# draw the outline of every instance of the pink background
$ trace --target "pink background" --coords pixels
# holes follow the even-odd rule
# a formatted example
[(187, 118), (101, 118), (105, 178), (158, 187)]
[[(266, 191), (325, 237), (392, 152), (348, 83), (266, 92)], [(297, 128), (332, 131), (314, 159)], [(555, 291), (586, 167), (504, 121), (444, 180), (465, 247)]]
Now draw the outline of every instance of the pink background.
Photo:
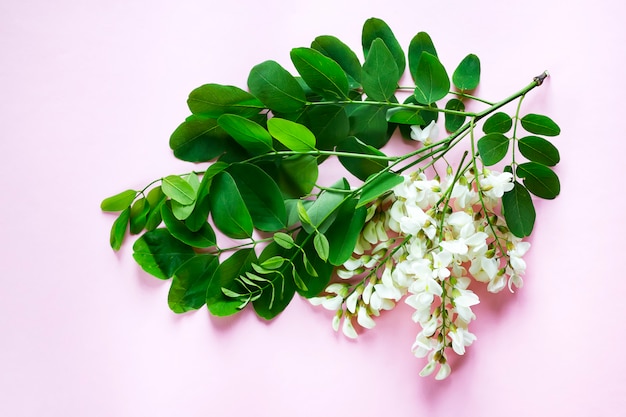
[[(3, 195), (0, 207), (1, 258), (0, 327), (0, 416), (181, 416), (232, 415), (285, 416), (527, 416), (531, 415), (574, 416), (622, 415), (626, 406), (624, 235), (626, 230), (623, 214), (624, 132), (625, 7), (618, 1), (363, 1), (291, 1), (4, 0), (0, 4), (0, 182)], [(526, 85), (533, 76), (548, 68), (553, 77), (526, 99), (523, 109), (551, 115), (563, 128), (555, 142), (561, 151), (562, 195), (553, 202), (538, 202), (538, 220), (527, 260), (529, 267), (523, 290), (483, 298), (473, 330), (479, 338), (462, 360), (453, 362), (453, 375), (443, 382), (417, 376), (424, 363), (411, 355), (410, 348), (418, 329), (410, 319), (411, 309), (404, 304), (378, 320), (376, 328), (352, 342), (330, 329), (331, 314), (297, 298), (277, 320), (266, 324), (249, 311), (229, 319), (211, 318), (205, 309), (178, 317), (166, 307), (169, 284), (147, 276), (135, 265), (128, 243), (117, 255), (107, 246), (113, 216), (99, 212), (101, 198), (168, 174), (188, 172), (190, 165), (174, 159), (167, 145), (169, 135), (188, 113), (184, 100), (191, 89), (208, 82), (244, 86), (251, 66), (271, 58), (291, 69), (288, 52), (322, 34), (334, 34), (359, 51), (362, 22), (373, 15), (388, 22), (405, 48), (414, 34), (425, 30), (433, 37), (444, 64), (453, 68), (469, 51), (481, 56), (483, 71), (482, 97), (497, 100)]]

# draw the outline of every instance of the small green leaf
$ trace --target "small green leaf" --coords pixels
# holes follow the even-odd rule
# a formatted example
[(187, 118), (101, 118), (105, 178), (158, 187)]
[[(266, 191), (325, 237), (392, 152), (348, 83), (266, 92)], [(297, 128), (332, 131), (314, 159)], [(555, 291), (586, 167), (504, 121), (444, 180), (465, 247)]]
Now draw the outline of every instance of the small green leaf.
[(524, 178), (524, 184), (528, 191), (541, 198), (548, 199), (553, 199), (560, 194), (560, 182), (558, 177), (554, 171), (545, 165), (535, 162), (529, 162), (518, 165), (515, 173), (520, 177)]
[(480, 79), (480, 73), (481, 71), (479, 58), (473, 54), (468, 54), (461, 62), (454, 72), (452, 78), (454, 85), (461, 91), (473, 90), (478, 86)]
[(332, 59), (339, 64), (344, 71), (357, 82), (360, 82), (361, 78), (361, 65), (357, 56), (347, 45), (334, 36), (325, 35), (319, 36), (312, 42), (311, 47)]
[(302, 252), (302, 261), (304, 265), (306, 271), (310, 276), (314, 277), (318, 277), (318, 274), (315, 268), (311, 262), (310, 262), (308, 256), (307, 258), (306, 252)]
[(160, 279), (169, 279), (183, 263), (195, 256), (194, 250), (189, 246), (172, 236), (168, 230), (163, 228), (159, 228), (145, 233), (133, 244), (133, 257), (143, 270)]
[(398, 74), (402, 74), (405, 70), (406, 62), (404, 51), (390, 28), (383, 20), (376, 18), (369, 18), (364, 24), (362, 32), (362, 45), (366, 62), (374, 47), (373, 45), (378, 38), (383, 41), (386, 47), (392, 55), (396, 65), (396, 70)]
[[(269, 277), (267, 277), (265, 285), (261, 285), (261, 292), (257, 299), (253, 299), (253, 306), (256, 314), (265, 319), (269, 320), (275, 317), (286, 308), (294, 296), (296, 288), (292, 274), (293, 268), (290, 262), (285, 262)], [(288, 251), (274, 243), (270, 243), (263, 251), (259, 257), (260, 264), (274, 257), (290, 258), (294, 252)]]
[(164, 204), (161, 210), (162, 218), (167, 228), (174, 237), (187, 244), (193, 247), (200, 248), (207, 248), (216, 245), (216, 235), (209, 223), (205, 221), (202, 227), (197, 231), (190, 230), (183, 221), (177, 219), (168, 204)]
[(549, 166), (555, 166), (560, 160), (560, 155), (558, 149), (549, 141), (543, 138), (535, 136), (528, 136), (518, 140), (518, 146), (520, 153), (525, 157), (531, 161), (540, 163)]
[(394, 57), (385, 44), (382, 39), (375, 39), (371, 45), (371, 49), (363, 65), (362, 76), (362, 82), (363, 88), (368, 97), (374, 100), (381, 101), (388, 101), (394, 94), (397, 88), (400, 75)]
[(260, 100), (270, 109), (276, 112), (283, 113), (293, 113), (302, 109), (306, 102), (305, 94), (302, 88), (296, 79), (286, 70), (275, 61), (266, 61), (253, 67), (248, 78), (248, 85), (250, 92)]
[(239, 239), (248, 238), (252, 236), (253, 228), (253, 222), (249, 212), (233, 178), (229, 173), (222, 171), (214, 177), (212, 182), (209, 196), (212, 216), (215, 226), (227, 236), (232, 238)]
[(294, 247), (295, 243), (292, 237), (289, 235), (283, 232), (278, 232), (273, 235), (273, 237), (274, 241), (280, 246), (286, 249), (290, 249)]
[(382, 148), (388, 141), (391, 135), (388, 128), (388, 123), (386, 118), (388, 106), (364, 105), (357, 105), (353, 105), (353, 109), (349, 114), (350, 128), (349, 135), (359, 138), (360, 141), (377, 149)]
[(225, 113), (236, 114), (249, 117), (257, 113), (264, 108), (263, 104), (251, 94), (237, 87), (217, 84), (205, 84), (193, 90), (190, 94), (187, 103), (192, 113), (209, 117), (216, 118)]
[[(445, 113), (445, 127), (448, 132), (453, 132), (460, 128), (463, 124), (465, 122), (466, 116), (448, 113)], [(465, 111), (465, 106), (463, 102), (455, 98), (452, 98), (447, 102), (445, 107), (447, 110), (460, 111), (462, 112)]]
[(273, 256), (263, 261), (260, 265), (262, 267), (269, 270), (272, 270), (280, 268), (286, 260), (286, 259), (281, 256)]
[(134, 202), (131, 208), (130, 215), (130, 234), (137, 234), (141, 232), (144, 228), (147, 222), (147, 217), (150, 210), (150, 206), (146, 198), (140, 198)]
[(364, 206), (357, 207), (357, 201), (354, 199), (348, 199), (339, 209), (336, 219), (331, 228), (326, 232), (326, 236), (329, 242), (329, 261), (332, 265), (339, 266), (349, 259), (353, 252), (364, 224), (368, 209)]
[(268, 130), (270, 134), (285, 146), (291, 150), (297, 152), (306, 152), (315, 150), (316, 139), (312, 132), (304, 125), (285, 119), (274, 117), (267, 121)]
[(212, 160), (223, 154), (226, 148), (226, 144), (229, 138), (222, 128), (218, 126), (216, 119), (204, 119), (200, 118), (187, 120), (177, 127), (170, 137), (169, 145), (178, 159), (190, 162), (204, 162)]
[(295, 155), (283, 159), (280, 164), (279, 169), (279, 184), (280, 188), (286, 195), (297, 198), (307, 195), (311, 192), (317, 181), (319, 172), (316, 156), (310, 155)]
[(195, 202), (196, 194), (192, 186), (186, 181), (180, 177), (175, 175), (171, 175), (163, 178), (161, 187), (165, 195), (183, 205), (189, 205)]
[(373, 179), (367, 181), (362, 190), (360, 198), (357, 207), (363, 206), (383, 195), (385, 193), (404, 181), (404, 177), (391, 172), (385, 172), (380, 174)]
[(297, 204), (297, 210), (298, 216), (303, 225), (305, 224), (308, 225), (312, 225), (311, 219), (310, 218), (306, 210), (302, 201), (298, 201)]
[(504, 215), (507, 225), (512, 233), (517, 237), (522, 238), (530, 235), (533, 229), (536, 215), (532, 199), (527, 189), (515, 180), (514, 188), (503, 195), (502, 200)]
[(113, 224), (110, 233), (110, 244), (112, 249), (116, 251), (120, 249), (124, 240), (130, 217), (130, 213), (131, 209), (132, 208), (128, 207), (123, 210)]
[[(388, 164), (386, 160), (382, 159), (369, 159), (360, 157), (340, 156), (339, 159), (341, 163), (347, 170), (358, 178), (364, 181), (371, 175), (380, 171), (386, 168)], [(385, 154), (377, 149), (364, 143), (355, 137), (351, 136), (342, 141), (337, 148), (337, 151), (343, 152), (377, 156), (385, 156)]]
[(250, 269), (252, 263), (256, 261), (256, 256), (254, 250), (250, 249), (241, 249), (224, 260), (217, 268), (207, 288), (206, 295), (206, 304), (211, 314), (217, 316), (226, 316), (234, 314), (241, 310), (250, 300), (251, 295), (247, 294), (247, 290), (237, 283), (236, 279)]
[(320, 233), (316, 233), (314, 237), (314, 246), (316, 251), (318, 255), (323, 261), (327, 261), (329, 254), (329, 244), (328, 240), (324, 234)]
[(264, 154), (273, 150), (272, 142), (272, 138), (268, 131), (257, 123), (241, 116), (230, 114), (223, 114), (217, 121), (219, 126), (223, 129), (239, 143), (244, 148), (253, 155), (259, 155)]
[(309, 87), (316, 93), (328, 100), (341, 99), (347, 99), (349, 87), (347, 76), (339, 64), (330, 58), (326, 57), (320, 52), (314, 49), (308, 48), (293, 48), (290, 54), (291, 59), (298, 72)]
[(411, 39), (408, 52), (409, 68), (413, 80), (417, 80), (417, 70), (419, 62), (423, 52), (427, 52), (434, 56), (438, 56), (431, 38), (426, 32), (420, 32)]
[(490, 166), (500, 162), (508, 152), (509, 144), (509, 139), (502, 134), (498, 133), (490, 133), (480, 139), (477, 143), (478, 150), (482, 161), (485, 165)]
[(346, 197), (346, 193), (341, 191), (346, 191), (350, 189), (350, 185), (344, 177), (325, 190), (321, 192), (311, 205), (306, 208), (307, 222), (303, 224), (305, 230), (310, 234), (314, 230), (325, 232), (333, 221), (336, 214), (335, 210), (342, 204)]
[(511, 129), (512, 125), (512, 120), (510, 116), (505, 113), (501, 112), (497, 112), (490, 116), (485, 122), (483, 126), (483, 131), (485, 134), (494, 133), (507, 133)]
[(403, 124), (412, 125), (424, 125), (425, 123), (424, 119), (421, 116), (419, 110), (412, 110), (404, 108), (398, 107), (388, 109), (386, 115), (386, 120), (391, 123)]
[(100, 207), (102, 211), (109, 212), (114, 212), (121, 211), (125, 209), (131, 205), (137, 194), (137, 191), (129, 189), (115, 195), (107, 198), (103, 200)]
[(528, 114), (521, 118), (520, 120), (523, 128), (527, 131), (534, 134), (546, 136), (556, 136), (560, 134), (560, 128), (553, 120), (546, 116), (537, 114)]
[(431, 104), (443, 98), (448, 94), (450, 87), (450, 83), (449, 78), (445, 69), (437, 57), (427, 52), (423, 52), (417, 65), (416, 72), (415, 87), (414, 95), (419, 103), (426, 104)]
[(178, 314), (193, 310), (197, 310), (205, 304), (207, 288), (219, 264), (218, 256), (203, 254), (191, 258), (177, 269), (173, 277), (172, 283), (168, 295), (168, 304), (171, 310)]

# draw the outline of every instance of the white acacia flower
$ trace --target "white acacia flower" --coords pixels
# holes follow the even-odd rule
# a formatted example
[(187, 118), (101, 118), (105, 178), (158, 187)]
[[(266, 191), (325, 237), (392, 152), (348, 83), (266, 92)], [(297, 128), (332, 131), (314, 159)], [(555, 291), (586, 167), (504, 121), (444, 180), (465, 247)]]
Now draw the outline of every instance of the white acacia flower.
[(438, 135), (438, 127), (433, 119), (430, 124), (423, 128), (423, 129), (419, 126), (415, 125), (411, 126), (411, 139), (424, 143), (424, 145), (430, 145), (433, 141), (437, 139)]
[(358, 335), (352, 323), (350, 316), (346, 316), (343, 321), (342, 330), (345, 336), (349, 337), (350, 338), (355, 339), (359, 336)]
[(450, 375), (451, 371), (450, 365), (448, 363), (444, 363), (440, 365), (440, 368), (438, 372), (435, 377), (436, 380), (442, 380), (446, 378)]
[(512, 181), (513, 177), (512, 173), (507, 172), (501, 173), (490, 171), (487, 175), (480, 180), (480, 187), (484, 194), (489, 197), (494, 199), (498, 199), (502, 197), (504, 193), (513, 189), (514, 185)]
[(370, 329), (374, 327), (376, 323), (374, 321), (370, 316), (367, 311), (367, 308), (364, 306), (362, 306), (358, 308), (357, 317), (357, 323), (362, 327), (368, 329)]
[(523, 274), (526, 268), (526, 263), (522, 258), (529, 249), (531, 244), (528, 242), (521, 241), (514, 244), (514, 248), (508, 251), (507, 254), (508, 254), (511, 266), (516, 273), (519, 274)]
[(480, 301), (477, 295), (468, 289), (463, 289), (455, 288), (455, 292), (458, 291), (459, 295), (454, 295), (454, 301), (455, 309), (459, 317), (463, 322), (468, 323), (475, 318), (475, 316), (471, 309), (471, 307), (479, 303)]
[(465, 347), (470, 345), (476, 340), (476, 336), (468, 331), (469, 330), (459, 327), (454, 330), (449, 332), (448, 335), (452, 341), (452, 347), (455, 352), (459, 355), (463, 355), (465, 352)]

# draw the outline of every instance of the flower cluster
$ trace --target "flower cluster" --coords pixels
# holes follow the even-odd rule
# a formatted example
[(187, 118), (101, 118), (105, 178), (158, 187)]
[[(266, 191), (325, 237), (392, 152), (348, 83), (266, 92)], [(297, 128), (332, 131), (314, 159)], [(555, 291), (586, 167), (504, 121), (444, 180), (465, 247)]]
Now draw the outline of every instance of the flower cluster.
[[(513, 187), (513, 174), (484, 170), (479, 173), (468, 167), (455, 175), (449, 170), (444, 180), (437, 177), (429, 179), (423, 171), (404, 176), (404, 182), (394, 188), (389, 195), (376, 201), (369, 209), (367, 217), (352, 257), (336, 272), (340, 280), (327, 287), (324, 295), (311, 299), (312, 303), (334, 311), (333, 327), (336, 331), (341, 327), (344, 334), (353, 338), (357, 337), (354, 320), (362, 327), (369, 329), (376, 325), (371, 316), (378, 316), (382, 310), (391, 310), (401, 299), (415, 309), (412, 318), (421, 328), (412, 347), (414, 355), (428, 360), (420, 375), (425, 376), (437, 370), (436, 379), (446, 378), (451, 371), (445, 355), (450, 348), (460, 356), (477, 338), (469, 329), (469, 324), (476, 317), (471, 308), (479, 303), (479, 298), (470, 288), (472, 279), (487, 284), (488, 291), (495, 293), (505, 288), (521, 287), (526, 264), (522, 258), (531, 245), (510, 233), (503, 218), (499, 213), (501, 197)], [(429, 132), (416, 132), (420, 139), (426, 140), (432, 132), (432, 126)]]

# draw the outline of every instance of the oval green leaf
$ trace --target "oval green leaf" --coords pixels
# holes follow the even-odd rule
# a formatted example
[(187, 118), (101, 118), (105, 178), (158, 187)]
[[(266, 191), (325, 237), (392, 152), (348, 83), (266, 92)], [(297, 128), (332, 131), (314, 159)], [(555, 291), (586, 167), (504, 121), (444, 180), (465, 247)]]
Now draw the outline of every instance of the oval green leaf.
[[(448, 132), (453, 132), (460, 128), (463, 124), (467, 116), (449, 113), (445, 113), (445, 127)], [(465, 106), (463, 102), (455, 98), (451, 98), (446, 104), (445, 108), (448, 110), (458, 111), (462, 112), (465, 111)]]
[(417, 69), (419, 61), (423, 52), (427, 52), (437, 57), (437, 52), (430, 36), (425, 32), (420, 32), (411, 39), (408, 52), (409, 68), (413, 80), (417, 80)]
[(319, 171), (316, 157), (309, 155), (296, 155), (282, 159), (280, 165), (278, 175), (278, 183), (282, 192), (291, 197), (298, 198), (309, 194), (317, 182)]
[(397, 88), (400, 75), (397, 65), (392, 54), (382, 39), (376, 39), (371, 43), (371, 48), (363, 66), (361, 83), (365, 92), (369, 98), (379, 101), (388, 101), (394, 94)]
[(152, 275), (160, 279), (167, 279), (173, 276), (177, 269), (188, 260), (195, 256), (194, 249), (172, 236), (168, 230), (163, 228), (159, 228), (152, 231), (147, 232), (136, 241), (133, 246), (133, 257), (143, 270)]
[(225, 113), (238, 114), (247, 117), (252, 116), (264, 108), (263, 104), (251, 94), (237, 87), (217, 84), (205, 84), (195, 89), (191, 92), (187, 101), (189, 108), (193, 114), (216, 118)]
[(378, 39), (382, 40), (387, 48), (390, 52), (396, 65), (396, 70), (398, 74), (402, 74), (404, 72), (406, 65), (406, 61), (403, 49), (390, 28), (383, 20), (376, 18), (369, 18), (364, 24), (362, 32), (362, 45), (366, 62), (372, 50), (374, 42)]
[(107, 198), (102, 201), (100, 206), (102, 211), (109, 212), (114, 212), (121, 211), (125, 209), (131, 205), (137, 194), (137, 191), (129, 189)]
[(450, 83), (448, 75), (444, 67), (437, 57), (428, 52), (423, 52), (418, 63), (416, 68), (415, 81), (416, 86), (414, 95), (418, 102), (424, 104), (431, 104), (443, 98), (448, 94), (450, 87)]
[(516, 172), (518, 176), (523, 178), (525, 187), (533, 194), (541, 198), (548, 199), (554, 199), (560, 192), (560, 182), (558, 177), (554, 171), (545, 165), (535, 162), (529, 162), (518, 165)]
[(555, 166), (560, 160), (560, 155), (558, 149), (549, 141), (543, 138), (535, 136), (528, 136), (518, 140), (518, 146), (520, 153), (525, 157), (531, 161), (540, 163), (549, 166)]
[(490, 166), (500, 162), (508, 152), (509, 144), (509, 139), (502, 134), (498, 133), (490, 133), (480, 139), (477, 143), (478, 150), (482, 161), (485, 165)]
[(357, 207), (357, 201), (354, 199), (349, 199), (339, 208), (337, 216), (333, 226), (326, 232), (326, 236), (329, 242), (329, 256), (328, 260), (332, 265), (339, 266), (348, 260), (353, 252), (366, 219), (367, 209), (364, 205)]
[(527, 189), (515, 180), (514, 188), (503, 195), (502, 200), (504, 215), (509, 230), (517, 237), (522, 238), (530, 235), (533, 229), (536, 215), (531, 196)]
[(363, 206), (376, 199), (397, 185), (398, 185), (404, 181), (403, 177), (397, 174), (390, 172), (384, 172), (369, 180), (367, 182), (363, 187), (357, 207)]
[(273, 179), (259, 167), (251, 164), (235, 164), (228, 168), (228, 171), (232, 176), (243, 199), (252, 219), (254, 226), (258, 229), (264, 231), (276, 231), (285, 227), (287, 218), (285, 206), (280, 189)]
[(332, 59), (339, 64), (344, 71), (357, 82), (360, 82), (361, 78), (361, 65), (357, 56), (347, 45), (334, 36), (325, 35), (319, 36), (312, 42), (311, 47)]
[(529, 132), (534, 134), (546, 136), (556, 136), (560, 134), (560, 128), (553, 120), (546, 116), (537, 114), (526, 114), (520, 121), (524, 129)]
[(276, 62), (270, 60), (257, 65), (251, 69), (248, 79), (248, 85), (250, 92), (260, 100), (270, 109), (276, 112), (285, 113), (291, 113), (296, 112), (302, 109), (306, 102), (305, 94), (302, 88), (296, 79), (286, 70)]
[[(380, 171), (388, 166), (388, 162), (383, 159), (371, 159), (360, 157), (340, 156), (339, 161), (347, 170), (358, 178), (364, 181), (371, 175)], [(377, 149), (365, 143), (353, 136), (351, 136), (342, 141), (337, 148), (337, 151), (342, 152), (376, 156), (385, 156), (385, 154)]]
[(512, 125), (512, 121), (511, 117), (507, 114), (502, 112), (497, 112), (489, 117), (485, 122), (482, 129), (485, 134), (494, 133), (507, 133), (511, 129)]
[(227, 172), (222, 171), (213, 178), (209, 195), (212, 216), (215, 226), (227, 236), (232, 238), (239, 239), (248, 238), (252, 236), (253, 228), (253, 221), (242, 197), (232, 176)]
[(182, 242), (197, 248), (207, 248), (216, 245), (216, 236), (211, 226), (205, 221), (204, 223), (198, 231), (192, 231), (187, 227), (186, 223), (176, 218), (168, 204), (163, 204), (161, 211), (162, 219), (171, 234)]
[(128, 207), (123, 210), (113, 224), (110, 233), (110, 244), (112, 249), (116, 251), (120, 249), (124, 240), (130, 217), (130, 213), (131, 209), (132, 208)]
[(481, 71), (479, 58), (473, 54), (468, 54), (461, 62), (455, 70), (452, 77), (452, 81), (457, 88), (462, 91), (473, 90), (478, 86), (480, 79), (480, 73)]
[(146, 198), (140, 198), (134, 202), (131, 208), (130, 215), (130, 234), (137, 234), (141, 232), (144, 228), (147, 222), (147, 217), (150, 210), (150, 206)]
[(299, 123), (276, 117), (272, 117), (267, 123), (269, 133), (286, 147), (295, 152), (307, 152), (315, 150), (316, 139), (312, 132), (305, 126)]
[(218, 125), (238, 142), (244, 148), (253, 155), (257, 155), (264, 154), (273, 150), (272, 141), (272, 137), (266, 129), (257, 123), (244, 117), (231, 114), (224, 114), (217, 119)]
[(344, 71), (338, 63), (327, 57), (317, 50), (309, 48), (294, 48), (290, 53), (291, 59), (296, 69), (308, 86), (316, 93), (328, 100), (343, 99), (348, 98), (349, 85), (347, 77)]
[(190, 259), (178, 268), (173, 277), (171, 286), (168, 295), (168, 304), (171, 310), (178, 314), (201, 308), (206, 303), (206, 295), (208, 286), (219, 264), (218, 256), (203, 254), (194, 257)]
[(190, 162), (204, 162), (209, 161), (223, 154), (226, 148), (226, 143), (228, 139), (228, 135), (219, 127), (215, 119), (190, 119), (179, 125), (170, 137), (169, 145), (178, 159)]
[(189, 205), (194, 203), (196, 196), (196, 194), (192, 186), (186, 181), (180, 177), (175, 175), (171, 175), (163, 178), (161, 187), (164, 194), (173, 200), (183, 205)]

